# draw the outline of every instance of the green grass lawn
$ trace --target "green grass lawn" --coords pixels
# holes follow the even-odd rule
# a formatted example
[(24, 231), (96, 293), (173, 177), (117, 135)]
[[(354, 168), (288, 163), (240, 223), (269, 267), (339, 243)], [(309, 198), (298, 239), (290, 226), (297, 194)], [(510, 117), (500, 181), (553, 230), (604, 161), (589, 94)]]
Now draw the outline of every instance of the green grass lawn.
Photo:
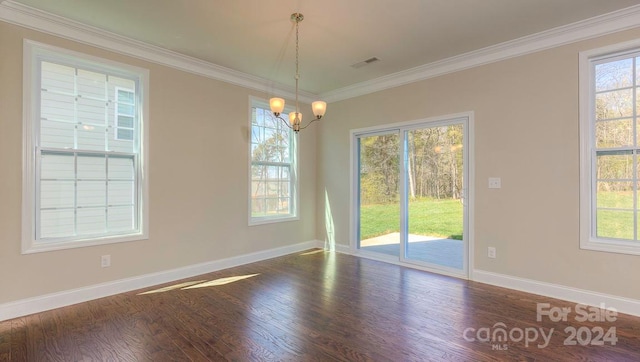
[[(460, 201), (451, 199), (437, 200), (425, 198), (416, 200), (410, 202), (409, 211), (410, 220), (409, 233), (413, 234), (444, 237), (454, 239), (462, 239), (463, 223), (463, 209)], [(608, 192), (598, 191), (597, 203), (599, 208), (609, 208), (615, 210), (597, 210), (597, 224), (598, 236), (607, 238), (634, 239), (633, 200), (633, 193), (629, 191), (612, 191)], [(399, 215), (399, 204), (382, 204), (362, 205), (361, 210), (361, 240), (399, 231), (400, 220)]]
[(633, 195), (633, 191), (598, 191), (597, 196), (597, 204), (598, 208), (609, 208), (607, 209), (599, 209), (596, 216), (597, 222), (597, 236), (605, 238), (613, 238), (634, 240), (634, 228)]
[[(460, 200), (449, 199), (437, 200), (425, 198), (411, 201), (409, 205), (409, 233), (413, 234), (442, 237), (461, 240), (463, 231), (463, 208)], [(399, 204), (384, 204), (362, 205), (361, 210), (361, 240), (363, 240), (377, 236), (399, 231), (400, 220), (399, 215)]]

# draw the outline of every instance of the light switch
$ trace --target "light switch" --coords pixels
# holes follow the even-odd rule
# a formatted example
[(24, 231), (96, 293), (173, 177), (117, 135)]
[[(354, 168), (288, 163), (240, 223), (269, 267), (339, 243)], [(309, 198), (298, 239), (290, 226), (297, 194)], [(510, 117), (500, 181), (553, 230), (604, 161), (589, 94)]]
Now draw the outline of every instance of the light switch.
[(501, 187), (501, 178), (497, 177), (490, 177), (488, 180), (488, 184), (490, 189), (500, 189)]

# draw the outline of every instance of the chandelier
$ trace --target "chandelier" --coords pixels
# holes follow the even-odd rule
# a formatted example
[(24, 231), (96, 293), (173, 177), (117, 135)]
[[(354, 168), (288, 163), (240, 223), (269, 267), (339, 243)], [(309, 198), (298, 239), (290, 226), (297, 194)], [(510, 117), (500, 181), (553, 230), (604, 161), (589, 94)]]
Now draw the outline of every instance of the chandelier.
[(297, 133), (302, 129), (307, 128), (312, 123), (321, 119), (324, 115), (326, 111), (326, 102), (322, 101), (316, 101), (312, 103), (312, 110), (315, 118), (305, 125), (302, 125), (302, 115), (299, 111), (298, 98), (299, 68), (299, 24), (304, 18), (303, 14), (299, 13), (293, 13), (291, 16), (291, 21), (295, 23), (296, 37), (296, 54), (295, 63), (296, 67), (295, 72), (295, 112), (289, 113), (289, 122), (288, 122), (280, 116), (285, 107), (285, 100), (282, 98), (271, 98), (269, 102), (271, 110), (276, 118), (280, 119), (288, 127), (292, 129)]

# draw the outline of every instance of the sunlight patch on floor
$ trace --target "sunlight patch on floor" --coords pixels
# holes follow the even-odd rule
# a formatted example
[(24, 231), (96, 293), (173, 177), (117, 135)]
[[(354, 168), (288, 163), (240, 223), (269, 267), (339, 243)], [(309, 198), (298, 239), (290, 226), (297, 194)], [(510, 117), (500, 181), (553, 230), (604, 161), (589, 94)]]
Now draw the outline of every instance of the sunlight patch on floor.
[(207, 281), (205, 280), (201, 280), (199, 281), (194, 281), (186, 282), (174, 285), (161, 288), (141, 293), (137, 294), (139, 295), (143, 295), (166, 292), (173, 290), (180, 289), (205, 282)]
[(319, 253), (323, 253), (327, 251), (323, 249), (317, 249), (319, 250), (314, 250), (307, 252), (299, 254), (303, 256), (310, 255)]
[(230, 277), (221, 278), (210, 281), (203, 280), (193, 281), (186, 282), (149, 291), (137, 294), (138, 295), (145, 295), (166, 292), (179, 289), (182, 290), (209, 287), (223, 285), (246, 279), (259, 275), (260, 274), (248, 274), (245, 275)]
[(260, 274), (247, 274), (249, 275), (244, 275), (231, 277), (221, 278), (214, 280), (194, 285), (183, 288), (183, 290), (201, 288), (207, 287), (218, 286), (227, 284), (246, 279), (256, 276)]

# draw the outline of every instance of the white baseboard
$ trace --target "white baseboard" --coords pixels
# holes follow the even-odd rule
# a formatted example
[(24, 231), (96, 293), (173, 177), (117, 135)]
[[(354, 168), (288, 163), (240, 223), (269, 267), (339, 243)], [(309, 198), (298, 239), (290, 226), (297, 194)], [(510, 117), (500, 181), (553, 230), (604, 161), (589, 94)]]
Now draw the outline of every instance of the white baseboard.
[[(338, 244), (331, 246), (321, 240), (315, 240), (297, 244), (189, 266), (90, 286), (11, 302), (0, 305), (0, 321), (11, 319), (125, 292), (157, 285), (233, 267), (294, 253), (313, 248), (320, 248), (346, 254), (352, 254), (350, 247), (346, 245)], [(640, 300), (631, 299), (543, 282), (479, 270), (473, 270), (473, 280), (479, 282), (587, 305), (598, 306), (603, 302), (608, 307), (612, 307), (621, 313), (640, 316)]]
[[(473, 269), (470, 278), (471, 280), (483, 283), (539, 295), (587, 305), (599, 307), (603, 303), (608, 307), (615, 308), (618, 312), (636, 316), (640, 316), (640, 300), (627, 298), (555, 284), (543, 282), (501, 274), (475, 269)], [(318, 247), (322, 247), (328, 250), (346, 254), (355, 255), (348, 245), (336, 244), (330, 248), (326, 243), (320, 241)], [(401, 264), (410, 267), (415, 267), (410, 265)]]
[(618, 312), (636, 316), (640, 316), (640, 300), (638, 300), (611, 295), (555, 284), (526, 279), (502, 274), (494, 273), (476, 269), (473, 272), (473, 280), (479, 282), (549, 297), (587, 305), (599, 307), (602, 302), (608, 307), (615, 308)]
[(62, 307), (125, 292), (157, 285), (233, 267), (290, 254), (317, 247), (322, 247), (323, 243), (316, 240), (301, 243), (233, 257), (189, 266), (155, 273), (138, 276), (90, 286), (29, 298), (8, 303), (0, 304), (0, 321), (11, 319), (31, 314)]
[(353, 254), (349, 245), (338, 244), (336, 243), (331, 243), (327, 241), (324, 241), (318, 240), (318, 245), (316, 246), (324, 249), (328, 251), (341, 253), (344, 254)]
[[(615, 308), (618, 312), (636, 316), (640, 316), (640, 300), (627, 298), (570, 287), (527, 279), (475, 269), (470, 275), (470, 280), (544, 296), (587, 305), (599, 307), (603, 303), (608, 307)], [(367, 257), (355, 254), (348, 245), (336, 244), (330, 249), (326, 243), (320, 242), (320, 247), (340, 253), (354, 255), (361, 257)], [(393, 263), (397, 264), (415, 268), (416, 267), (407, 264)], [(431, 270), (425, 270), (429, 272), (435, 272)]]

